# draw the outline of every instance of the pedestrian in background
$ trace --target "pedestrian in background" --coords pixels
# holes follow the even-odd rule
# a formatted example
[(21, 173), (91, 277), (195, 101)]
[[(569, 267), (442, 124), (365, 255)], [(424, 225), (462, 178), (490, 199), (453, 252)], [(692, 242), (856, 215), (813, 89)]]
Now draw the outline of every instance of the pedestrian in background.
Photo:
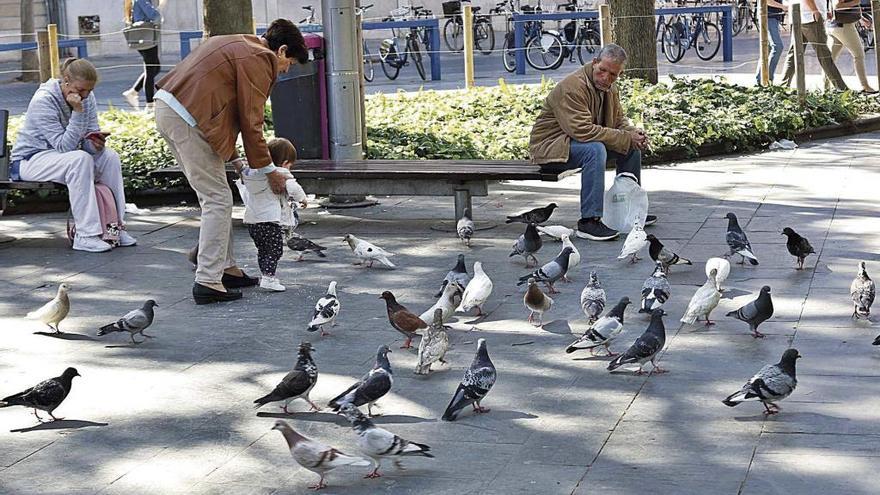
[[(146, 101), (145, 111), (152, 112), (154, 107), (155, 79), (160, 70), (159, 47), (158, 42), (155, 46), (138, 51), (144, 61), (144, 71), (138, 78), (132, 87), (122, 93), (125, 98), (132, 107), (139, 109), (139, 92), (143, 89)], [(127, 24), (149, 21), (159, 26), (162, 20), (160, 12), (151, 0), (124, 0), (125, 18)]]
[[(855, 24), (861, 20), (861, 9), (860, 0), (832, 0), (833, 8), (833, 18), (827, 22), (826, 26), (828, 34), (828, 46), (831, 52), (832, 59), (835, 63), (844, 47), (849, 51), (853, 59), (855, 71), (859, 79), (863, 92), (874, 95), (878, 90), (872, 89), (868, 80), (865, 67), (865, 50)], [(830, 86), (830, 81), (826, 78), (826, 88)]]
[[(780, 27), (784, 20), (788, 6), (776, 0), (768, 0), (768, 21), (767, 25), (768, 29), (770, 46), (769, 61), (769, 81), (772, 85), (779, 59), (781, 58), (784, 47), (783, 41), (780, 32)], [(756, 74), (757, 85), (761, 85), (761, 65), (759, 62)]]

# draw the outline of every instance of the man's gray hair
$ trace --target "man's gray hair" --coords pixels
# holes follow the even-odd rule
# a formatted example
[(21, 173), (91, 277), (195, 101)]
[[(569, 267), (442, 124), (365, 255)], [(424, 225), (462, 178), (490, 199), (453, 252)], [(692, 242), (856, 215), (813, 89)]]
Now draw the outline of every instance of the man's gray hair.
[(627, 55), (624, 49), (616, 44), (610, 43), (601, 47), (601, 48), (595, 58), (597, 61), (606, 60), (612, 61), (623, 65), (627, 60)]

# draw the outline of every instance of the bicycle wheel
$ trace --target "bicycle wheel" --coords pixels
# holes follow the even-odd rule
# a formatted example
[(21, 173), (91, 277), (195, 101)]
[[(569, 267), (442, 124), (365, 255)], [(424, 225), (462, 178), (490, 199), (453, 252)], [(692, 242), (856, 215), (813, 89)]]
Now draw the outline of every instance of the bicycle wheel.
[(682, 46), (682, 42), (679, 30), (681, 26), (677, 23), (675, 24), (666, 24), (663, 29), (662, 39), (663, 51), (665, 58), (671, 63), (677, 63), (683, 57), (684, 51)]
[(583, 32), (578, 41), (577, 51), (578, 59), (582, 65), (589, 63), (597, 52), (601, 47), (601, 39), (599, 33), (591, 29)]
[(516, 67), (516, 54), (514, 49), (510, 48), (513, 44), (514, 36), (512, 32), (506, 34), (502, 47), (502, 59), (504, 68), (508, 72), (514, 72)]
[(402, 65), (399, 60), (396, 50), (396, 43), (388, 44), (384, 42), (379, 49), (380, 58), (379, 60), (383, 71), (389, 80), (394, 80), (398, 77), (400, 69)]
[(367, 47), (366, 42), (364, 42), (363, 47), (363, 73), (364, 79), (368, 82), (372, 82), (374, 78), (374, 68), (372, 56)]
[(705, 22), (701, 30), (696, 37), (695, 44), (695, 50), (698, 57), (705, 61), (711, 60), (717, 53), (721, 44), (721, 36), (719, 28), (713, 23)]
[(425, 68), (423, 62), (423, 57), (417, 36), (409, 39), (408, 50), (416, 67), (418, 73), (423, 81), (427, 80)]
[(489, 55), (493, 52), (495, 44), (494, 34), (494, 30), (489, 19), (482, 17), (477, 19), (474, 28), (474, 44), (476, 49), (484, 55)]
[(733, 36), (740, 34), (747, 26), (750, 15), (749, 6), (746, 0), (740, 0), (735, 8), (731, 10), (733, 18), (732, 20)]
[(449, 18), (444, 26), (443, 36), (448, 49), (454, 52), (459, 52), (463, 50), (463, 37), (462, 26), (457, 21), (457, 17)]
[(536, 70), (547, 70), (558, 67), (561, 63), (563, 58), (563, 45), (559, 36), (549, 32), (543, 31), (540, 36), (531, 37), (526, 45), (526, 59), (528, 64)]

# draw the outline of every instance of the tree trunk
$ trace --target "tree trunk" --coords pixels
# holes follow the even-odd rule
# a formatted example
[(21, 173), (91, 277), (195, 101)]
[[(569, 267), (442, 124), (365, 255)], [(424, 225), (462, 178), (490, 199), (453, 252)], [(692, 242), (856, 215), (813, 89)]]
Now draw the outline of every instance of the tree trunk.
[(655, 0), (608, 0), (610, 15), (612, 19), (612, 40), (626, 50), (628, 57), (627, 66), (625, 74), (630, 77), (643, 79), (651, 83), (656, 83), (658, 79), (655, 27), (656, 20), (654, 16)]
[(204, 30), (207, 37), (218, 35), (237, 34), (254, 34), (253, 27), (253, 13), (251, 0), (204, 0)]
[[(35, 32), (33, 4), (33, 0), (21, 0), (20, 5), (20, 24), (21, 42), (36, 42)], [(39, 72), (26, 72), (29, 71), (39, 71), (39, 64), (36, 50), (21, 51), (21, 74), (18, 80), (29, 82), (40, 82)]]

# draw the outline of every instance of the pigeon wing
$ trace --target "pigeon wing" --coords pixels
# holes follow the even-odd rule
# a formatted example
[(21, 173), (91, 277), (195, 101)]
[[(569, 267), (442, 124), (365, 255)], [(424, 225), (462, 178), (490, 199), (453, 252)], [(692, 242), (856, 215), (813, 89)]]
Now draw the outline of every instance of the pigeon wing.
[(137, 309), (131, 311), (122, 317), (119, 323), (125, 330), (132, 331), (136, 331), (145, 329), (150, 325), (151, 321), (145, 312), (141, 309)]
[(392, 383), (392, 379), (384, 369), (378, 368), (371, 371), (366, 379), (364, 379), (354, 392), (354, 399), (352, 403), (356, 406), (360, 406), (377, 400), (383, 396), (391, 389)]

